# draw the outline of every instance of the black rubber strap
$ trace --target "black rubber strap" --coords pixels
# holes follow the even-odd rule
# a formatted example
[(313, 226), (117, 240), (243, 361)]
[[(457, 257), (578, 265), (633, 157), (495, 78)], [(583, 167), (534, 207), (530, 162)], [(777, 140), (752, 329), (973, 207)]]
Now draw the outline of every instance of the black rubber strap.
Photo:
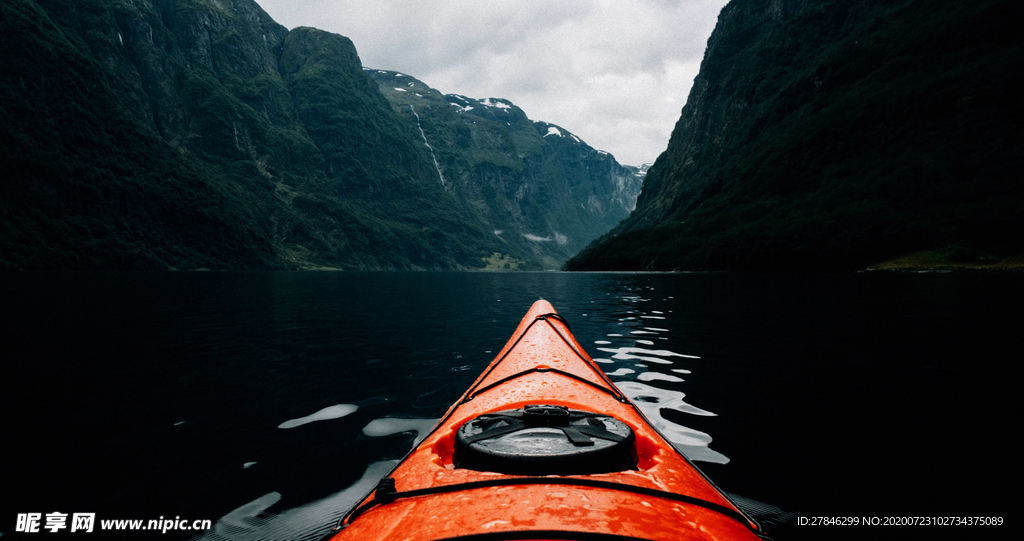
[[(628, 438), (607, 430), (606, 426), (595, 419), (596, 413), (576, 411), (565, 416), (567, 424), (563, 426), (559, 425), (551, 425), (547, 427), (562, 431), (575, 446), (591, 446), (595, 444), (590, 437), (621, 443)], [(524, 422), (522, 411), (511, 411), (503, 413), (484, 414), (470, 422), (483, 431), (479, 433), (465, 438), (464, 443), (468, 445), (484, 440), (491, 439), (531, 427), (528, 423)], [(581, 419), (587, 420), (585, 425), (571, 423)], [(504, 422), (505, 426), (494, 426), (500, 422)]]
[(537, 316), (536, 320), (543, 320), (554, 319), (564, 324), (571, 334), (571, 327), (567, 320), (560, 315), (556, 313), (548, 313)]
[[(497, 361), (493, 362), (478, 379), (478, 381), (483, 381), (511, 352), (515, 350), (519, 343), (529, 332), (532, 327), (537, 321), (546, 320), (548, 315), (558, 315), (556, 314), (543, 314), (538, 316), (532, 321), (527, 326), (514, 342)], [(472, 392), (473, 388), (472, 388), (466, 393)]]
[(618, 443), (625, 441), (627, 438), (614, 433), (602, 427), (598, 428), (599, 427), (575, 426), (573, 427), (579, 432), (585, 435)]
[(568, 439), (573, 445), (578, 447), (583, 446), (594, 446), (594, 441), (570, 424), (569, 426), (565, 426), (553, 427), (563, 432)]
[(487, 428), (480, 433), (465, 439), (465, 444), (468, 445), (484, 440), (494, 438), (524, 429), (527, 426), (522, 421), (514, 418), (509, 418), (506, 426), (494, 428)]
[(536, 367), (515, 373), (492, 383), (482, 388), (475, 390), (464, 399), (462, 403), (468, 402), (477, 396), (491, 389), (501, 385), (519, 377), (533, 373), (542, 373), (553, 372), (570, 378), (591, 386), (608, 394), (620, 401), (625, 401), (625, 396), (613, 389), (593, 382), (575, 374), (558, 369), (550, 368), (542, 368)]

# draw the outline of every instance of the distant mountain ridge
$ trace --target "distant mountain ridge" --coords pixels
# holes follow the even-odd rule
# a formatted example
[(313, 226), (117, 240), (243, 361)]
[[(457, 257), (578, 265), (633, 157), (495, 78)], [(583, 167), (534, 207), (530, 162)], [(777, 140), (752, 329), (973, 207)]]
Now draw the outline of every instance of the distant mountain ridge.
[(448, 191), (479, 211), (506, 248), (502, 253), (511, 255), (525, 264), (531, 259), (541, 261), (545, 267), (554, 268), (626, 217), (633, 208), (642, 183), (642, 174), (622, 166), (607, 152), (594, 149), (566, 129), (544, 122), (530, 120), (524, 111), (507, 99), (495, 98), (477, 99), (455, 94), (443, 94), (410, 75), (392, 71), (365, 68), (392, 105), (394, 111), (408, 123), (410, 131), (420, 135)]
[[(7, 0), (0, 6), (0, 151), (7, 163), (0, 184), (0, 269), (261, 269), (406, 269), (557, 268), (580, 245), (613, 225), (616, 191), (580, 174), (554, 188), (558, 166), (569, 173), (588, 168), (554, 152), (536, 166), (552, 172), (517, 185), (525, 194), (511, 206), (485, 199), (494, 186), (483, 178), (506, 179), (510, 164), (493, 160), (499, 153), (534, 155), (506, 140), (472, 139), (489, 131), (457, 130), (462, 150), (447, 150), (431, 130), (442, 123), (427, 106), (421, 112), (423, 132), (409, 121), (414, 112), (393, 105), (363, 69), (354, 45), (347, 38), (311, 28), (285, 29), (250, 0)], [(599, 211), (569, 212), (569, 218), (552, 215), (566, 210), (537, 196), (566, 197), (595, 197)], [(613, 159), (606, 167), (622, 176)], [(480, 173), (464, 175), (462, 165)]]
[(568, 269), (669, 270), (855, 270), (918, 251), (944, 255), (952, 262), (984, 262), (1024, 253), (1024, 181), (1024, 134), (1016, 120), (1022, 116), (1016, 80), (1024, 67), (1024, 35), (1020, 31), (1020, 6), (1009, 0), (952, 1), (732, 0), (721, 12), (700, 69), (667, 148), (651, 168), (632, 216), (567, 263)]

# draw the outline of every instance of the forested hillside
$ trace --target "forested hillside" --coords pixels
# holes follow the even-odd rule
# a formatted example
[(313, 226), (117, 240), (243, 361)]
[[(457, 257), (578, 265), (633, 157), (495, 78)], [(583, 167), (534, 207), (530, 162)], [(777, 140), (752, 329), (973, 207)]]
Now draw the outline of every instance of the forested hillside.
[(638, 169), (621, 166), (610, 153), (592, 148), (564, 127), (529, 119), (525, 112), (508, 100), (492, 98), (476, 99), (454, 94), (444, 95), (412, 76), (387, 70), (368, 70), (392, 105), (394, 110), (423, 141), (431, 155), (439, 182), (478, 211), (491, 226), (505, 248), (503, 254), (524, 254), (494, 262), (510, 268), (526, 268), (531, 260), (539, 261), (547, 268), (557, 268), (571, 256), (624, 219), (634, 207), (644, 176)]
[[(0, 150), (5, 162), (0, 184), (0, 269), (474, 269), (514, 262), (518, 268), (557, 268), (573, 251), (537, 250), (517, 229), (515, 243), (497, 234), (490, 202), (466, 195), (475, 177), (452, 171), (452, 184), (439, 183), (438, 170), (420, 132), (388, 101), (362, 67), (355, 46), (348, 38), (310, 28), (285, 29), (251, 0), (6, 0), (0, 4)], [(578, 224), (590, 237), (564, 233), (580, 246), (614, 225), (601, 213), (591, 213)], [(529, 228), (549, 222), (561, 226), (548, 210), (524, 204), (520, 210), (538, 215)], [(555, 238), (549, 229), (536, 229), (537, 239)]]
[(668, 148), (650, 169), (635, 211), (625, 222), (569, 262), (569, 269), (857, 269), (923, 250), (948, 261), (984, 262), (1024, 253), (1024, 133), (1019, 126), (1023, 105), (1016, 95), (1024, 62), (1024, 35), (1019, 30), (1021, 7), (1013, 1), (894, 0), (886, 3), (863, 0), (733, 0), (723, 10)]

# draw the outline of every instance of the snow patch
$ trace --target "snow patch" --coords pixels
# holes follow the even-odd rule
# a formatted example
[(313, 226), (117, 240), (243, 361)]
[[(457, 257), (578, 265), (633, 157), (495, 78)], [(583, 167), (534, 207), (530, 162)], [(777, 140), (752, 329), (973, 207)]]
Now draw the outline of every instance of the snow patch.
[(543, 136), (546, 137), (552, 135), (556, 135), (560, 137), (564, 136), (561, 131), (559, 131), (556, 127), (552, 126), (548, 128), (548, 132)]
[(484, 105), (504, 109), (510, 109), (511, 105), (501, 102), (496, 101), (492, 98), (487, 98), (487, 99), (479, 101)]
[(395, 87), (394, 90), (401, 92), (406, 92), (406, 90), (402, 88), (398, 87)]

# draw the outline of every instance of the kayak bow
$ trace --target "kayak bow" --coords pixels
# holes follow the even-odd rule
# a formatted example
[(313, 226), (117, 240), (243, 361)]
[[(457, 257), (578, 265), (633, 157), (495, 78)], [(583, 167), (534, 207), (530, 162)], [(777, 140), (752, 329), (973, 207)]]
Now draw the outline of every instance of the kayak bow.
[(686, 458), (669, 443), (607, 377), (572, 336), (569, 326), (543, 299), (533, 305), (500, 353), (414, 450), (382, 482), (341, 520), (333, 541), (370, 540), (435, 541), (449, 539), (474, 540), (636, 540), (763, 539), (760, 525), (745, 515)]

